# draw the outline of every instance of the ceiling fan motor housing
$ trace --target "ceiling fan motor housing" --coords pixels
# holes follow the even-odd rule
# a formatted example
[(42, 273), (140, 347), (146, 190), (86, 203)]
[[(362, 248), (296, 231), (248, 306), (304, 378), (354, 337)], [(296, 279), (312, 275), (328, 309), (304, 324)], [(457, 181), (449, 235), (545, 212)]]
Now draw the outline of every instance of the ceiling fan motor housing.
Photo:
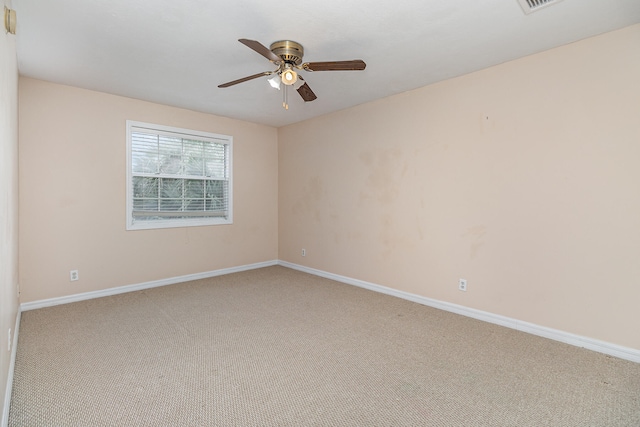
[(274, 42), (270, 45), (270, 49), (274, 54), (283, 59), (284, 62), (289, 63), (296, 65), (301, 65), (304, 53), (303, 46), (297, 42), (286, 40), (282, 40)]

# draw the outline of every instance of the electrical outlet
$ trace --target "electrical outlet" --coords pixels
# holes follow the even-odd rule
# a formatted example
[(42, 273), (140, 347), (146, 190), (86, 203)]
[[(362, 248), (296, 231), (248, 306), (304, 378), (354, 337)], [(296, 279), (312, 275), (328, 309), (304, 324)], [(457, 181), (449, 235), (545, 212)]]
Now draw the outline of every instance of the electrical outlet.
[(465, 279), (459, 279), (459, 290), (462, 291), (467, 291), (467, 280)]
[(306, 250), (303, 248), (301, 251), (301, 254), (304, 258), (306, 255)]
[(78, 270), (71, 270), (70, 273), (70, 281), (75, 281), (79, 280), (79, 275)]

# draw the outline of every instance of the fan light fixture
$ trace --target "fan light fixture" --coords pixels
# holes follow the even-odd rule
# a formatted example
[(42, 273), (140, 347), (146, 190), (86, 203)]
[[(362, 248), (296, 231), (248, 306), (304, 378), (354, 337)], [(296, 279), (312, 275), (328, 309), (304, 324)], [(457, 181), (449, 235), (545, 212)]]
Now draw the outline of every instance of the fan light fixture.
[(290, 65), (282, 72), (281, 77), (282, 82), (286, 85), (293, 85), (297, 80), (297, 73), (293, 70), (292, 70)]
[(281, 77), (277, 74), (272, 77), (268, 79), (269, 84), (274, 88), (280, 90), (281, 81)]

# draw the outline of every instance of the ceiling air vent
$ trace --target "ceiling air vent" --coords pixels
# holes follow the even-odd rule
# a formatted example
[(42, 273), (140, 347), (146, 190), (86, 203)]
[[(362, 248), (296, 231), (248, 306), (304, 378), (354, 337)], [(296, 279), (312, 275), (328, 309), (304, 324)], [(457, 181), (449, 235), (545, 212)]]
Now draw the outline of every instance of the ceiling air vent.
[(537, 11), (545, 7), (552, 5), (561, 1), (562, 0), (518, 0), (518, 2), (522, 8), (525, 14), (529, 14), (533, 12)]

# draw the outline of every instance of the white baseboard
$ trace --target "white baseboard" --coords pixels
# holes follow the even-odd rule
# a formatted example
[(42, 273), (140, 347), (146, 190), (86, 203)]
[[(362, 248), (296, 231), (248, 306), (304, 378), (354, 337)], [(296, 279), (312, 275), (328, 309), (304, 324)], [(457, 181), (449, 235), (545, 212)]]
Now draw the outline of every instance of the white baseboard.
[(5, 395), (2, 416), (0, 423), (0, 426), (4, 427), (8, 427), (9, 414), (12, 390), (14, 373), (17, 350), (18, 338), (21, 315), (20, 309), (19, 308), (16, 317), (11, 346), (11, 352), (9, 368), (7, 379)]
[[(640, 350), (621, 346), (607, 342), (562, 331), (483, 311), (447, 302), (437, 300), (352, 278), (331, 273), (280, 260), (270, 261), (223, 269), (187, 275), (96, 291), (24, 303), (20, 305), (20, 311), (25, 311), (102, 297), (212, 277), (244, 271), (276, 265), (282, 266), (340, 282), (400, 298), (435, 308), (469, 317), (572, 345), (584, 348), (634, 362), (640, 363)], [(17, 343), (18, 322), (13, 342)]]
[(141, 290), (207, 278), (250, 270), (277, 265), (277, 260), (269, 261), (228, 268), (199, 273), (173, 277), (164, 279), (146, 282), (138, 284), (128, 285), (66, 296), (23, 303), (20, 306), (21, 311), (26, 311), (75, 302), (108, 296)]
[(386, 287), (372, 283), (311, 268), (284, 261), (278, 261), (279, 265), (318, 276), (381, 293), (397, 297), (424, 305), (513, 329), (561, 342), (575, 346), (584, 348), (634, 362), (640, 363), (640, 350), (626, 347), (534, 324), (511, 318), (455, 304), (437, 300)]

